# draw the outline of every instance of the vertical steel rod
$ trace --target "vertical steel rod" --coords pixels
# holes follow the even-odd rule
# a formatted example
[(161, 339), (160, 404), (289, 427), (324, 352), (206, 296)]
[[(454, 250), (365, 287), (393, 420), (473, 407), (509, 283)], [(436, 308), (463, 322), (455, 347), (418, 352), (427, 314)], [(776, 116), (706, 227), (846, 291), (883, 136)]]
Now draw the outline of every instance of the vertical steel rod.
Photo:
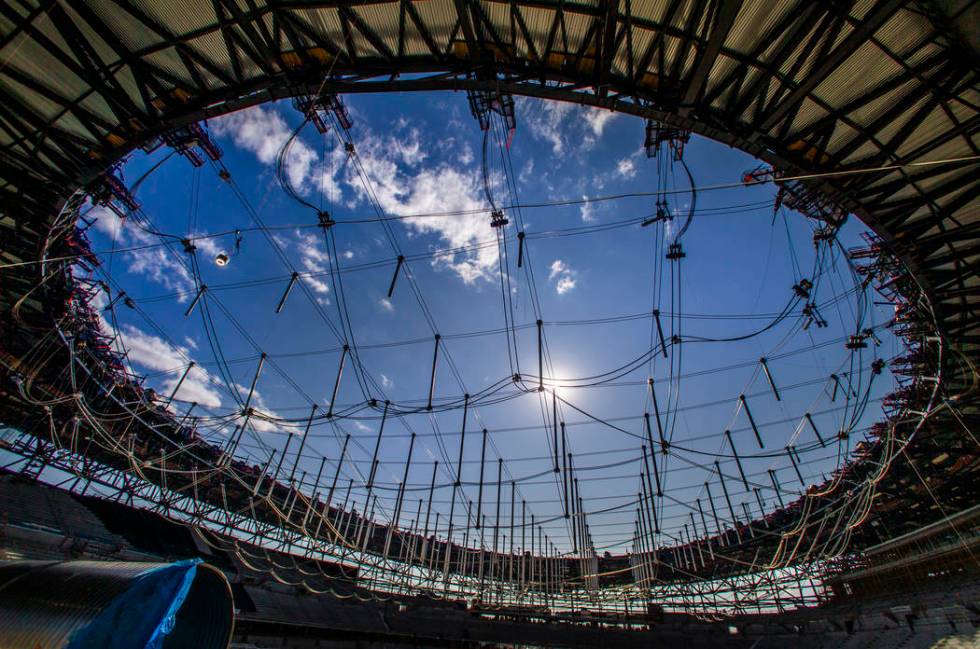
[(293, 271), (290, 280), (281, 298), (276, 307), (275, 312), (277, 314), (281, 313), (288, 297), (299, 277), (299, 272)]
[(437, 459), (434, 463), (427, 504), (423, 535), (428, 537), (430, 515), (435, 482), (439, 463)]
[(760, 448), (765, 448), (758, 428), (750, 410), (746, 399), (744, 395), (739, 395), (739, 400), (745, 411), (750, 424), (752, 428)]
[(482, 444), (480, 466), (480, 473), (476, 525), (476, 529), (480, 529), (481, 524), (482, 504), (483, 489), (484, 483), (485, 457), (487, 434), (487, 430), (485, 427), (482, 432)]
[(757, 486), (753, 490), (755, 494), (757, 502), (759, 506), (760, 510), (760, 515), (762, 519), (768, 528), (768, 522), (765, 518), (765, 509), (763, 501), (760, 494), (760, 490)]
[(184, 313), (185, 318), (191, 315), (196, 306), (207, 289), (207, 287), (205, 284), (201, 284), (198, 291), (195, 296), (195, 297)]
[(777, 401), (781, 401), (781, 397), (774, 381), (766, 359), (765, 357), (761, 357), (760, 361), (770, 387)]
[(554, 473), (560, 473), (558, 428), (557, 403), (556, 390), (553, 388), (552, 401), (552, 423), (553, 433), (554, 455)]
[(402, 504), (403, 504), (401, 495), (403, 495), (405, 486), (407, 483), (408, 475), (412, 458), (416, 437), (416, 433), (412, 431), (410, 439), (410, 444), (406, 461), (400, 491), (399, 489), (400, 495), (396, 504), (396, 508), (392, 522), (392, 526), (396, 528), (398, 526), (401, 513)]
[[(665, 440), (658, 402), (656, 395), (653, 378), (648, 378), (648, 384), (652, 400), (658, 431), (662, 454), (667, 455), (669, 451), (669, 445)], [(651, 441), (651, 453), (653, 453), (653, 447)]]
[(710, 491), (710, 486), (708, 482), (704, 483), (707, 494), (707, 499), (711, 508), (712, 513), (716, 524), (717, 534), (720, 538), (722, 535), (722, 529), (717, 513), (716, 508), (714, 504), (713, 497)]
[(735, 532), (738, 542), (742, 543), (741, 535), (738, 528), (738, 520), (731, 502), (724, 476), (720, 469), (720, 466), (718, 460), (714, 461), (716, 471), (718, 475), (723, 492), (732, 520), (733, 528)]
[(544, 375), (543, 364), (543, 336), (542, 332), (543, 322), (540, 318), (536, 321), (537, 331), (538, 353), (539, 377), (539, 383), (538, 392), (544, 392), (543, 379)]
[(332, 417), (333, 415), (337, 397), (342, 378), (346, 357), (349, 351), (349, 347), (346, 343), (342, 348), (342, 352), (334, 385), (327, 415), (328, 418)]
[(197, 364), (193, 361), (190, 361), (187, 367), (182, 374), (168, 398), (166, 404), (168, 405), (172, 402), (185, 380), (189, 373), (193, 368)]
[(463, 455), (464, 446), (468, 411), (468, 406), (469, 394), (464, 394), (464, 406), (461, 431), (460, 440), (459, 452), (454, 486), (458, 487), (461, 483), (461, 475)]
[(435, 342), (434, 347), (433, 359), (431, 371), (427, 405), (427, 410), (430, 411), (433, 409), (432, 403), (435, 386), (439, 346), (441, 338), (440, 334), (435, 334), (434, 339)]
[(836, 374), (831, 374), (830, 377), (834, 382), (834, 386), (831, 397), (831, 401), (836, 401), (836, 397), (839, 389), (840, 389), (841, 385), (839, 378)]
[(665, 340), (661, 321), (660, 316), (660, 312), (658, 309), (654, 309), (652, 313), (655, 319), (657, 329), (661, 347), (664, 358), (667, 358), (667, 353), (666, 344)]
[(706, 523), (706, 518), (702, 507), (700, 498), (696, 499), (696, 500), (705, 535), (705, 539), (707, 543), (709, 554), (712, 560), (714, 559), (713, 546), (710, 537), (711, 536)]
[(774, 489), (781, 508), (786, 508), (782, 498), (781, 493), (781, 486), (776, 477), (774, 470), (770, 469), (768, 471)]
[(291, 434), (287, 436), (287, 440), (283, 450), (280, 456), (274, 473), (272, 477), (273, 482), (277, 481), (282, 464), (284, 459), (288, 453), (288, 450), (292, 440), (293, 436)]
[(399, 274), (405, 259), (404, 255), (399, 255), (397, 259), (396, 269), (395, 269), (387, 294), (387, 298), (389, 299), (392, 297)]
[(807, 485), (804, 479), (800, 470), (799, 465), (794, 455), (792, 446), (787, 446), (786, 450), (791, 462), (794, 469), (802, 486), (806, 488)]
[[(656, 496), (662, 496), (663, 494), (659, 473), (658, 465), (656, 456), (651, 456), (650, 461), (653, 466), (653, 473), (657, 489), (656, 490)], [(650, 468), (647, 457), (646, 449), (646, 445), (641, 445), (642, 450), (647, 473), (647, 477), (649, 480)], [(651, 448), (651, 455), (652, 453), (652, 446)]]
[[(384, 407), (382, 419), (379, 428), (378, 434), (372, 456), (371, 469), (368, 480), (368, 485), (369, 489), (373, 486), (376, 475), (376, 471), (375, 469), (386, 420), (390, 402), (386, 399)], [(414, 431), (412, 434), (414, 440)]]
[(746, 491), (749, 491), (749, 484), (746, 478), (737, 450), (734, 446), (731, 435), (730, 430), (725, 430), (724, 434), (732, 451), (734, 458)]
[(804, 416), (807, 421), (815, 434), (822, 448), (826, 446), (825, 440), (822, 437), (813, 420), (809, 412), (805, 412)]
[(747, 505), (744, 501), (740, 503), (742, 508), (746, 519), (746, 523), (749, 531), (750, 537), (754, 538), (755, 536), (754, 531), (751, 524), (752, 518)]
[(344, 460), (348, 444), (351, 436), (348, 432), (345, 439), (340, 456), (338, 460), (336, 471), (329, 490), (327, 500), (327, 505), (329, 508), (336, 487)]
[(318, 408), (318, 404), (313, 404), (310, 416), (306, 425), (296, 457), (292, 467), (288, 481), (291, 482), (296, 472), (297, 466), (300, 461), (306, 442), (308, 438), (313, 419)]
[(490, 557), (494, 558), (497, 556), (498, 548), (498, 542), (500, 523), (500, 508), (501, 494), (502, 472), (502, 458), (498, 458), (497, 492), (495, 519), (494, 519), (493, 542), (493, 553)]
[(569, 471), (568, 467), (569, 465), (567, 451), (567, 440), (566, 436), (565, 423), (561, 421), (562, 449), (563, 473), (563, 492), (564, 516), (567, 520), (570, 516), (569, 511), (569, 488), (568, 477)]

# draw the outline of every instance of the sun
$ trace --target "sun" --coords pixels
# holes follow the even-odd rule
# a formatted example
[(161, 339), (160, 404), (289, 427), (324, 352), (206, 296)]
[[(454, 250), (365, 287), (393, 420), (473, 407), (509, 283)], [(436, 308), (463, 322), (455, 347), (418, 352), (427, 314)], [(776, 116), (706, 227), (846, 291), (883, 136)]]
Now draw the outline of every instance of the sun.
[(550, 373), (546, 375), (543, 383), (546, 392), (553, 392), (556, 397), (560, 399), (566, 399), (570, 397), (571, 392), (574, 388), (573, 381), (577, 375), (568, 366), (553, 364)]

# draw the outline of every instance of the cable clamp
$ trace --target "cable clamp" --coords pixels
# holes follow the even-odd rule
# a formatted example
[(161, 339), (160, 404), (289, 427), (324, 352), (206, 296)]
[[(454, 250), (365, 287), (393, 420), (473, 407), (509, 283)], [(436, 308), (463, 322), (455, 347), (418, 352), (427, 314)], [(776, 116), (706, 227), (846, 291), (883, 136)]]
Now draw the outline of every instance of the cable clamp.
[(318, 217), (318, 225), (326, 230), (336, 224), (327, 211), (318, 211), (317, 215)]
[(507, 225), (509, 221), (501, 210), (493, 210), (491, 213), (491, 222), (490, 224), (492, 228), (500, 228)]

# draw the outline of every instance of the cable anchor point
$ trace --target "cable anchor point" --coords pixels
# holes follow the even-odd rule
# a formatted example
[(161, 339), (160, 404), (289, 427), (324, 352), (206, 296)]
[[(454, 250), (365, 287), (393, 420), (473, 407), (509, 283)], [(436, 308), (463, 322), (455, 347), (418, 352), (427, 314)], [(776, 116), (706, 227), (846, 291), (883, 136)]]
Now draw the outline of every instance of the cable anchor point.
[(318, 225), (325, 230), (327, 230), (336, 224), (336, 221), (332, 219), (330, 213), (326, 211), (317, 211)]
[(675, 261), (686, 257), (686, 253), (683, 252), (682, 245), (679, 243), (674, 243), (669, 245), (668, 252), (666, 253), (666, 257), (668, 260)]
[(491, 220), (490, 224), (492, 228), (500, 228), (505, 226), (510, 222), (504, 215), (503, 210), (493, 210), (491, 213)]

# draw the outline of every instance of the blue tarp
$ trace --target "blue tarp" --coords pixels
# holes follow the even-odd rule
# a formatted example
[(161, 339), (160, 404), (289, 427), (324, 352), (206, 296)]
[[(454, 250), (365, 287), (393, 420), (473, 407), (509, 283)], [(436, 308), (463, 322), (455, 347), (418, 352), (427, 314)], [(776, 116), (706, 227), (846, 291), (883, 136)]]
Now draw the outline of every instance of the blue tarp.
[(173, 628), (177, 612), (185, 600), (195, 576), (197, 564), (201, 563), (201, 559), (191, 559), (151, 569), (141, 573), (127, 590), (116, 598), (89, 624), (73, 635), (67, 649), (160, 649), (166, 636)]

